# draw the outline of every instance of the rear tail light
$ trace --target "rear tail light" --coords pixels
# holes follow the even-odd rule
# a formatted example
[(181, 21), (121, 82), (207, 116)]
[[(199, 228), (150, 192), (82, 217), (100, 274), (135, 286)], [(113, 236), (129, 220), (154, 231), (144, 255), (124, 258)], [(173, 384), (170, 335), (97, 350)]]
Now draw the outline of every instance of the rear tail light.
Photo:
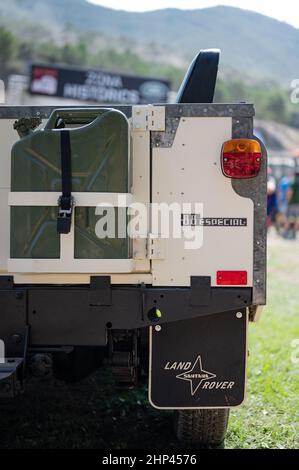
[(232, 140), (225, 142), (222, 149), (222, 170), (225, 176), (232, 178), (245, 179), (257, 176), (261, 167), (261, 158), (262, 154), (260, 142), (252, 139), (232, 139)]
[(217, 285), (247, 285), (247, 271), (217, 271)]

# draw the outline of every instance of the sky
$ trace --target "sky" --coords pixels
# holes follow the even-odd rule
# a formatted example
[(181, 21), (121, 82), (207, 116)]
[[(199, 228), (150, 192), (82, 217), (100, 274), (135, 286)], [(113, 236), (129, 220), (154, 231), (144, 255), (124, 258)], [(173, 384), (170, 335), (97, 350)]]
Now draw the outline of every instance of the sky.
[(219, 5), (227, 5), (255, 11), (260, 13), (288, 23), (298, 28), (299, 28), (299, 2), (296, 0), (222, 0), (215, 1), (211, 0), (87, 0), (93, 3), (112, 8), (133, 11), (147, 11), (164, 8), (196, 9), (209, 7)]

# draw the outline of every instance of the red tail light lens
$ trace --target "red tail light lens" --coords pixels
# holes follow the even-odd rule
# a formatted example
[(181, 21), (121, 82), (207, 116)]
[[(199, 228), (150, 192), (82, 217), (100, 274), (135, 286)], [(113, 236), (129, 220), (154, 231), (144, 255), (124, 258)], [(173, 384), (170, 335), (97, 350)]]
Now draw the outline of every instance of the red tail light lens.
[(260, 171), (261, 165), (261, 159), (262, 155), (261, 146), (258, 141), (251, 139), (233, 139), (224, 143), (222, 151), (222, 170), (225, 176), (232, 178), (244, 179), (256, 177)]
[(217, 285), (247, 285), (247, 271), (217, 271)]

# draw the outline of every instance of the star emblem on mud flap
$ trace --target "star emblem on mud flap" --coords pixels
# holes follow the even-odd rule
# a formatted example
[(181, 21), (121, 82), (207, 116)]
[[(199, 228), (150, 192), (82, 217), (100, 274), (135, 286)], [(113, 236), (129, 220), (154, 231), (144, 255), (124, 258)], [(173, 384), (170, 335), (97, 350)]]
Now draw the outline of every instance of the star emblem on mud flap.
[(193, 365), (190, 369), (181, 374), (177, 375), (176, 378), (190, 382), (191, 394), (193, 397), (201, 384), (205, 381), (216, 377), (216, 375), (204, 370), (202, 366), (201, 356), (198, 356)]

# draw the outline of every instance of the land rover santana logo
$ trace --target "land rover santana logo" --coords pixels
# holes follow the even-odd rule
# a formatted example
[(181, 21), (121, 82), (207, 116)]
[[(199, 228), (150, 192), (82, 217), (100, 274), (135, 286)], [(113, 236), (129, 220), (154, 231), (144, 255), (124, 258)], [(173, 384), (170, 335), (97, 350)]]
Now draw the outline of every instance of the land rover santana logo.
[(223, 381), (212, 381), (212, 379), (216, 378), (216, 374), (210, 372), (203, 369), (202, 364), (201, 356), (199, 355), (193, 363), (189, 362), (167, 362), (164, 368), (166, 370), (185, 370), (180, 374), (175, 376), (177, 377), (175, 378), (189, 382), (190, 386), (191, 395), (194, 396), (199, 389), (230, 389), (234, 387), (235, 382)]

